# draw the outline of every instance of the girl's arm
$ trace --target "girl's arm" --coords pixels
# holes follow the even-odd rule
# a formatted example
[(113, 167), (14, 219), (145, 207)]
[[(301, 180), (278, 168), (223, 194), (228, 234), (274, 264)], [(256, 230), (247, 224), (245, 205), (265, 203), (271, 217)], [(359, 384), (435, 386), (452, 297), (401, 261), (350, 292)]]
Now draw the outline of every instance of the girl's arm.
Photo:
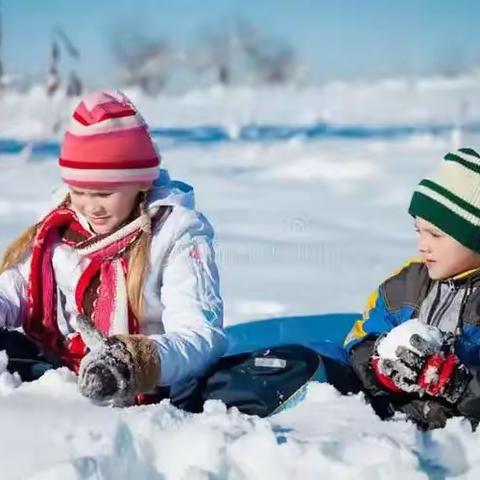
[(223, 304), (219, 290), (219, 278), (212, 244), (213, 230), (205, 218), (193, 211), (187, 215), (194, 215), (189, 226), (177, 240), (164, 268), (162, 273), (161, 300), (164, 308), (162, 317), (165, 333), (161, 335), (150, 335), (151, 339), (155, 340), (161, 366), (160, 385), (170, 385), (187, 378), (201, 374), (226, 351), (227, 343), (223, 328)]
[(0, 276), (0, 327), (16, 328), (21, 326), (23, 314), (27, 303), (27, 288), (30, 263), (30, 257), (23, 262), (4, 271)]

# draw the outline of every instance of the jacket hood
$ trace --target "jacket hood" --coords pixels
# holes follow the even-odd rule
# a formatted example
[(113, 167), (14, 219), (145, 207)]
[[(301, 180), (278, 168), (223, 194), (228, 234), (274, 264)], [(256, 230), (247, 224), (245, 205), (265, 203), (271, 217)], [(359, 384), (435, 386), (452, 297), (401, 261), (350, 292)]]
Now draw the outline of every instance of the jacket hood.
[(148, 209), (156, 209), (160, 206), (182, 206), (189, 209), (195, 209), (195, 200), (193, 187), (186, 183), (180, 181), (172, 180), (169, 175), (168, 171), (162, 169), (152, 186), (147, 199)]

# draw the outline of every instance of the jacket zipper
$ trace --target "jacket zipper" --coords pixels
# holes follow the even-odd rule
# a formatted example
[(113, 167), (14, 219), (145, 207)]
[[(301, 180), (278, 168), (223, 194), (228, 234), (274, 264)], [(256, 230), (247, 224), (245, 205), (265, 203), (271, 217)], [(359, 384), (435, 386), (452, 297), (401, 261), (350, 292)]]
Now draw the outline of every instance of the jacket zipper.
[(463, 317), (464, 315), (465, 308), (470, 297), (474, 290), (471, 282), (467, 283), (467, 287), (461, 303), (457, 325), (455, 331), (455, 336), (457, 336), (461, 335), (463, 329), (464, 319)]
[(436, 299), (436, 304), (432, 305), (432, 309), (429, 316), (429, 324), (436, 326), (439, 324), (442, 317), (452, 303), (456, 294), (457, 290), (452, 280), (448, 280), (449, 287), (449, 291), (444, 301), (437, 310), (435, 314), (435, 309), (437, 306), (440, 299), (441, 293), (441, 284), (439, 284), (439, 293)]
[(441, 294), (441, 284), (439, 283), (438, 282), (437, 289), (434, 300), (431, 307), (427, 317), (427, 324), (432, 324), (432, 318), (436, 308), (439, 302)]

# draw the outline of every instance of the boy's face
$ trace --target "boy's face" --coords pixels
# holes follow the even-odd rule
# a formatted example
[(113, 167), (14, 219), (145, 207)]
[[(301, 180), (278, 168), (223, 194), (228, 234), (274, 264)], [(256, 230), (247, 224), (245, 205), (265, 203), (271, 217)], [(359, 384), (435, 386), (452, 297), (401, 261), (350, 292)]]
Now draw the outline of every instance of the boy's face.
[(104, 234), (110, 232), (127, 219), (134, 207), (141, 189), (141, 185), (128, 185), (109, 189), (88, 189), (84, 188), (70, 187), (70, 196), (73, 207), (87, 219), (93, 231), (98, 234)]
[(417, 216), (415, 223), (415, 227), (419, 235), (418, 249), (423, 260), (428, 269), (429, 275), (433, 280), (449, 278), (466, 271), (480, 267), (480, 254), (469, 249), (431, 223)]

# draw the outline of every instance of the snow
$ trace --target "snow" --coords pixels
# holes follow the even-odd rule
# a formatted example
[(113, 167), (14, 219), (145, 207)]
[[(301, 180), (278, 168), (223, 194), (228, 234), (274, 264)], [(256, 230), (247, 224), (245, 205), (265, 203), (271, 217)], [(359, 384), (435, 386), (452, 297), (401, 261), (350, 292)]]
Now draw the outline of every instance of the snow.
[(377, 351), (381, 358), (394, 360), (398, 359), (396, 350), (400, 346), (404, 346), (419, 355), (423, 355), (423, 352), (419, 351), (415, 346), (410, 343), (411, 336), (415, 334), (419, 335), (433, 351), (440, 351), (443, 341), (443, 336), (441, 331), (437, 328), (426, 324), (416, 319), (412, 319), (392, 329), (378, 344)]
[(474, 445), (480, 440), (465, 420), (453, 419), (442, 432), (421, 433), (400, 416), (389, 422), (380, 421), (360, 396), (341, 397), (330, 385), (311, 384), (304, 402), (297, 407), (266, 419), (245, 416), (234, 409), (227, 411), (221, 402), (209, 401), (202, 414), (188, 414), (178, 410), (165, 401), (156, 406), (115, 409), (95, 407), (76, 393), (74, 377), (64, 369), (48, 373), (33, 385), (22, 385), (8, 394), (2, 393), (0, 415), (3, 434), (0, 438), (0, 460), (2, 467), (2, 478), (23, 479), (157, 479), (204, 479), (211, 478), (244, 479), (339, 478), (365, 479), (378, 478), (434, 478), (434, 474), (469, 479), (480, 469), (480, 455)]
[[(219, 85), (175, 95), (162, 95), (152, 98), (135, 89), (124, 90), (138, 107), (148, 122), (155, 127), (181, 127), (223, 125), (233, 139), (237, 136), (241, 127), (248, 124), (271, 125), (300, 125), (326, 122), (335, 125), (349, 125), (376, 126), (432, 123), (436, 125), (479, 121), (475, 114), (480, 109), (480, 68), (467, 74), (452, 78), (437, 77), (421, 78), (392, 78), (379, 81), (360, 81), (353, 82), (333, 81), (322, 86), (298, 87), (231, 87), (227, 89)], [(68, 118), (76, 103), (76, 99), (65, 99), (60, 91), (52, 98), (46, 96), (43, 87), (39, 86), (25, 94), (11, 93), (3, 95), (0, 122), (3, 138), (30, 139), (49, 138), (54, 130), (60, 135), (62, 125)]]
[[(171, 97), (148, 98), (135, 91), (128, 92), (154, 128), (222, 127), (228, 138), (209, 142), (173, 140), (156, 135), (164, 162), (173, 177), (195, 184), (198, 205), (217, 228), (216, 246), (228, 325), (271, 316), (360, 311), (371, 289), (415, 252), (415, 232), (406, 210), (414, 186), (449, 150), (459, 145), (479, 145), (479, 136), (472, 127), (480, 121), (480, 73), (475, 72), (460, 78), (390, 79), (375, 83), (332, 83), (322, 87), (226, 90), (218, 87)], [(2, 479), (268, 479), (323, 478), (358, 479), (443, 478), (474, 479), (480, 474), (480, 436), (462, 418), (451, 419), (443, 430), (423, 434), (399, 415), (389, 422), (380, 422), (361, 395), (340, 397), (331, 386), (312, 383), (302, 404), (267, 419), (248, 417), (217, 402), (208, 402), (203, 413), (194, 415), (179, 411), (166, 401), (153, 406), (122, 409), (95, 406), (78, 394), (74, 376), (65, 369), (49, 372), (37, 382), (27, 384), (5, 371), (5, 357), (0, 353), (0, 463)], [(4, 94), (0, 111), (0, 249), (47, 208), (50, 191), (60, 181), (55, 159), (59, 133), (74, 104), (58, 96), (49, 101), (38, 88), (25, 95)], [(331, 126), (376, 128), (367, 135), (352, 136), (344, 133), (308, 139), (299, 135), (283, 139), (242, 138), (244, 129), (253, 125), (293, 127), (323, 123)], [(413, 129), (402, 135), (381, 134), (385, 126), (447, 126), (439, 130)]]

